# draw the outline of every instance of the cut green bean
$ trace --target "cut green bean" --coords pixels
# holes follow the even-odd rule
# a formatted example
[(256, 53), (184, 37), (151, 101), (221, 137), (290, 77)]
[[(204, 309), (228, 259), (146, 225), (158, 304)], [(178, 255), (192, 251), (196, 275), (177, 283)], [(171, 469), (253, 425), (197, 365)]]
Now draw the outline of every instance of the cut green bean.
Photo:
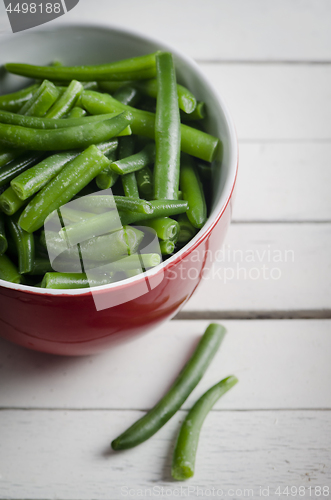
[[(155, 115), (147, 111), (140, 110), (123, 104), (118, 101), (108, 94), (103, 94), (92, 91), (84, 91), (81, 100), (85, 109), (92, 114), (98, 114), (125, 111), (129, 111), (132, 117), (130, 124), (132, 129), (132, 133), (155, 139)], [(189, 126), (181, 124), (181, 150), (195, 157), (211, 162), (216, 158), (220, 145), (220, 141), (218, 138)]]
[(133, 155), (116, 161), (111, 164), (111, 168), (120, 175), (123, 175), (134, 172), (143, 168), (149, 165), (154, 162), (155, 158), (155, 143), (150, 143), (144, 147), (141, 151)]
[(126, 128), (130, 121), (130, 116), (124, 113), (116, 116), (111, 119), (100, 122), (60, 129), (46, 130), (35, 129), (12, 125), (0, 124), (0, 144), (13, 148), (17, 147), (27, 149), (40, 151), (59, 150), (64, 150), (76, 148), (83, 148), (93, 144), (101, 142), (111, 138), (117, 135)]
[(39, 88), (34, 94), (32, 98), (24, 104), (22, 108), (19, 110), (19, 114), (27, 116), (31, 116), (42, 117), (56, 101), (59, 95), (59, 91), (55, 85), (46, 80), (42, 82)]
[(119, 272), (126, 271), (139, 268), (144, 269), (148, 269), (156, 266), (160, 264), (161, 258), (159, 254), (155, 253), (143, 254), (139, 253), (139, 254), (130, 255), (114, 261), (107, 264), (105, 269), (109, 270), (111, 272)]
[(13, 160), (6, 165), (0, 169), (0, 187), (6, 184), (33, 165), (39, 161), (44, 157), (44, 153), (32, 152), (28, 152), (20, 155), (17, 159)]
[(49, 110), (46, 114), (46, 118), (54, 118), (58, 119), (61, 118), (72, 108), (84, 89), (82, 84), (76, 80), (72, 80), (69, 85), (64, 92), (57, 100)]
[(152, 219), (139, 221), (139, 226), (146, 226), (152, 228), (156, 233), (159, 239), (164, 240), (171, 240), (176, 239), (180, 228), (178, 222), (168, 217), (160, 217)]
[(180, 228), (178, 236), (177, 242), (180, 246), (185, 244), (193, 238), (197, 232), (197, 229), (192, 225), (187, 216), (186, 213), (184, 214), (180, 214), (177, 219)]
[(110, 162), (99, 150), (95, 145), (90, 145), (85, 151), (65, 165), (59, 173), (40, 191), (36, 195), (27, 206), (22, 213), (19, 222), (22, 228), (29, 232), (33, 232), (42, 226), (46, 217), (52, 212), (70, 201), (75, 194), (76, 194), (104, 169)]
[(155, 53), (123, 60), (111, 63), (98, 65), (89, 65), (68, 67), (64, 66), (59, 67), (39, 66), (16, 63), (9, 63), (5, 64), (5, 68), (11, 73), (32, 78), (46, 78), (50, 80), (68, 80), (70, 81), (74, 79), (83, 81), (118, 80), (124, 80), (153, 78), (155, 75)]
[(154, 189), (153, 186), (153, 176), (152, 172), (148, 166), (142, 169), (135, 172), (135, 175), (138, 188), (140, 196), (148, 200), (152, 199)]
[(23, 200), (18, 197), (16, 193), (10, 185), (0, 196), (0, 209), (7, 215), (12, 215), (18, 211), (21, 208), (28, 203), (28, 200)]
[(188, 155), (182, 155), (181, 159), (180, 180), (180, 185), (183, 195), (183, 199), (188, 201), (189, 207), (187, 211), (187, 216), (192, 225), (196, 228), (201, 228), (207, 220), (207, 211), (205, 198), (201, 182), (198, 176), (197, 170), (193, 161)]
[(108, 284), (112, 282), (111, 276), (101, 276), (97, 279), (93, 280), (87, 277), (86, 273), (67, 273), (47, 272), (44, 277), (41, 284), (41, 288), (56, 289), (75, 289), (93, 287)]
[(177, 199), (177, 195), (179, 186), (180, 148), (181, 140), (180, 117), (179, 111), (175, 68), (174, 66), (172, 54), (167, 52), (156, 54), (157, 84), (158, 88), (155, 121), (155, 138), (156, 152), (154, 168), (154, 199)]
[(75, 119), (84, 117), (86, 114), (86, 110), (78, 106), (74, 106), (70, 111), (68, 114), (68, 118), (75, 118)]
[(18, 270), (20, 274), (28, 273), (32, 270), (34, 258), (35, 249), (34, 240), (34, 235), (25, 231), (18, 223), (18, 213), (10, 217), (7, 217), (6, 221), (9, 232), (15, 244), (18, 256)]
[(0, 96), (0, 109), (3, 110), (15, 113), (20, 110), (25, 103), (30, 100), (39, 87), (39, 84), (33, 84), (19, 91)]
[(120, 214), (121, 220), (124, 225), (130, 224), (137, 223), (143, 220), (147, 220), (156, 218), (161, 217), (169, 217), (183, 213), (187, 212), (188, 205), (187, 201), (181, 200), (151, 200), (150, 205), (152, 206), (153, 212), (149, 215), (136, 212), (127, 212), (121, 211)]
[(116, 208), (120, 210), (137, 212), (148, 215), (153, 213), (154, 209), (152, 203), (142, 199), (136, 198), (132, 198), (114, 195), (115, 196), (99, 194), (81, 198), (75, 201), (75, 206), (80, 210), (85, 210), (96, 213), (102, 213), (107, 210)]
[(5, 230), (4, 217), (2, 213), (0, 211), (0, 256), (4, 254), (6, 251), (8, 247), (8, 242), (6, 236)]
[(131, 448), (147, 440), (159, 430), (179, 409), (201, 379), (213, 358), (224, 337), (226, 330), (222, 325), (216, 324), (210, 324), (201, 339), (194, 353), (183, 369), (174, 383), (168, 392), (151, 410), (111, 443), (112, 448), (115, 450)]
[(43, 275), (46, 273), (51, 272), (54, 270), (53, 269), (50, 262), (48, 258), (42, 257), (35, 257), (33, 262), (31, 271), (29, 273), (30, 276), (36, 276)]
[[(103, 190), (111, 188), (116, 182), (118, 178), (118, 174), (117, 174), (111, 169), (109, 164), (95, 179), (96, 183), (99, 189)], [(112, 162), (116, 159), (116, 151), (110, 151), (112, 152), (106, 154), (107, 158)]]
[(164, 240), (166, 241), (160, 241), (160, 247), (162, 255), (169, 255), (173, 253), (175, 248), (175, 244), (173, 241), (169, 240)]
[(10, 282), (18, 284), (20, 284), (22, 280), (22, 278), (18, 271), (16, 267), (7, 255), (0, 255), (0, 279)]
[(181, 112), (181, 119), (184, 121), (200, 120), (205, 118), (206, 116), (206, 106), (204, 102), (200, 100), (197, 104), (195, 109), (190, 113)]
[[(135, 198), (139, 198), (139, 194), (138, 187), (135, 174), (134, 172), (122, 175), (121, 180), (125, 196)], [(125, 158), (133, 155), (134, 151), (134, 146), (135, 146), (133, 138), (128, 137), (126, 138), (121, 138), (119, 141), (119, 150), (118, 159), (121, 160)]]
[(222, 396), (236, 384), (239, 380), (234, 376), (229, 376), (210, 388), (194, 405), (187, 415), (182, 425), (178, 436), (173, 458), (171, 474), (173, 478), (180, 481), (188, 479), (194, 475), (196, 454), (198, 446), (200, 431), (204, 421), (210, 411), (218, 400)]

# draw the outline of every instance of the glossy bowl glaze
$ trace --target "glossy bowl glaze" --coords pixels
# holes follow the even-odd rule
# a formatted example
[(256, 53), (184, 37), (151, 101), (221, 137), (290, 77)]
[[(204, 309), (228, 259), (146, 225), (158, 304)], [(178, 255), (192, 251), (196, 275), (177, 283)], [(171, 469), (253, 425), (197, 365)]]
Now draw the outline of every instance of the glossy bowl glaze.
[[(138, 34), (109, 27), (73, 25), (58, 26), (39, 29), (0, 39), (0, 64), (7, 62), (24, 62), (34, 64), (47, 64), (57, 58), (67, 65), (97, 64), (145, 54), (159, 50), (170, 50), (174, 55), (179, 82), (187, 86), (199, 99), (206, 102), (208, 113), (206, 124), (207, 131), (222, 139), (222, 152), (213, 164), (213, 170), (211, 210), (207, 223), (187, 245), (156, 268), (136, 277), (120, 282), (95, 288), (65, 291), (49, 290), (14, 284), (0, 280), (0, 334), (3, 338), (31, 349), (57, 354), (70, 355), (82, 355), (94, 353), (109, 347), (114, 343), (145, 332), (174, 316), (189, 299), (203, 278), (204, 270), (210, 267), (214, 254), (221, 246), (230, 222), (238, 159), (236, 136), (232, 120), (222, 99), (214, 91), (197, 65), (191, 60), (171, 47)], [(0, 94), (11, 92), (27, 84), (25, 79), (6, 74), (0, 78)]]

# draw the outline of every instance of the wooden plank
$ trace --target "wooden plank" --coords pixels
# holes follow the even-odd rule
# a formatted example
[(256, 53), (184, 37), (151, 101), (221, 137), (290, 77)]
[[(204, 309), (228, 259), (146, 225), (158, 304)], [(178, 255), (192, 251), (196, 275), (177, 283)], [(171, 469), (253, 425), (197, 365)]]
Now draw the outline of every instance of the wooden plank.
[(207, 77), (227, 103), (236, 125), (239, 140), (270, 141), (290, 141), (331, 140), (331, 122), (329, 118), (331, 114), (331, 65), (302, 65), (208, 64), (199, 64)]
[[(152, 407), (167, 390), (192, 352), (209, 321), (172, 321), (133, 342), (117, 346), (99, 355), (80, 358), (68, 358), (51, 356), (26, 350), (2, 341), (0, 345), (0, 378), (3, 382), (0, 394), (0, 407), (5, 408), (144, 409)], [(225, 321), (228, 332), (210, 367), (197, 387), (184, 405), (188, 409), (200, 395), (219, 380), (231, 374), (236, 374), (241, 382), (216, 407), (230, 410), (267, 409), (331, 408), (331, 393), (329, 387), (331, 372), (329, 357), (331, 349), (331, 321), (325, 320), (297, 321)]]
[(331, 16), (331, 8), (329, 0), (307, 0), (303, 3), (296, 0), (279, 0), (275, 2), (266, 2), (262, 0), (231, 0), (210, 0), (206, 3), (196, 0), (169, 0), (165, 3), (151, 0), (125, 0), (114, 5), (107, 0), (94, 0), (92, 10), (90, 2), (82, 1), (71, 11), (57, 21), (52, 21), (52, 27), (61, 22), (109, 23), (120, 28), (131, 29), (171, 44), (194, 58), (213, 60), (290, 60), (308, 61), (331, 60), (331, 40), (329, 26), (329, 20)]
[(277, 312), (297, 311), (300, 317), (300, 311), (317, 312), (330, 311), (331, 301), (331, 284), (330, 279), (331, 257), (329, 250), (331, 242), (331, 225), (327, 223), (323, 224), (264, 224), (231, 224), (224, 246), (214, 256), (216, 262), (205, 275), (197, 291), (182, 310), (197, 316), (203, 312), (210, 314), (214, 312), (241, 316), (240, 311), (247, 315), (251, 312), (258, 314), (266, 312), (273, 312), (277, 318)]
[(331, 143), (281, 143), (273, 144), (269, 143), (251, 144), (244, 143), (240, 145), (239, 162), (239, 170), (233, 216), (233, 220), (248, 221), (331, 221), (331, 200), (329, 189), (331, 178), (330, 160), (331, 156)]
[[(211, 488), (222, 489), (227, 498), (239, 498), (245, 495), (238, 490), (253, 489), (247, 496), (257, 498), (261, 496), (260, 488), (269, 489), (269, 498), (279, 498), (276, 493), (277, 487), (301, 487), (302, 498), (316, 498), (314, 488), (319, 486), (330, 487), (331, 445), (330, 416), (328, 411), (266, 412), (224, 412), (214, 411), (208, 416), (201, 433), (194, 478), (183, 484), (171, 481), (170, 470), (174, 441), (185, 413), (181, 411), (154, 437), (139, 447), (120, 453), (110, 453), (109, 442), (135, 420), (141, 416), (141, 412), (105, 411), (68, 412), (62, 411), (1, 411), (0, 418), (2, 437), (0, 456), (1, 481), (0, 486), (0, 498), (8, 500), (17, 499), (34, 499), (99, 500), (127, 496), (131, 498), (175, 498), (185, 491), (188, 498), (196, 498), (198, 486), (202, 498), (210, 497)], [(323, 498), (329, 498), (325, 487)]]

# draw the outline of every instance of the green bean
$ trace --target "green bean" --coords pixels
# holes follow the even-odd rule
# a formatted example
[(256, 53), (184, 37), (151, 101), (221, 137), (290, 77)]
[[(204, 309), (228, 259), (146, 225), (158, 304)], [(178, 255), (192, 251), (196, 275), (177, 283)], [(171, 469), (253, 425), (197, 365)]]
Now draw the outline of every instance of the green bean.
[(27, 273), (31, 276), (39, 275), (43, 275), (46, 273), (51, 272), (54, 270), (53, 269), (50, 262), (48, 258), (42, 257), (35, 257), (33, 261), (31, 272)]
[(192, 225), (196, 228), (201, 228), (207, 220), (207, 212), (206, 203), (203, 190), (202, 185), (198, 176), (196, 167), (192, 159), (187, 155), (182, 155), (181, 161), (180, 178), (180, 184), (183, 195), (183, 199), (188, 201), (189, 207), (187, 211), (187, 216)]
[(111, 276), (102, 276), (96, 280), (92, 280), (84, 273), (67, 273), (47, 272), (44, 277), (41, 284), (41, 288), (58, 289), (72, 289), (93, 287), (108, 284), (112, 282)]
[(188, 207), (187, 201), (181, 200), (153, 200), (149, 202), (152, 207), (153, 211), (151, 214), (144, 214), (136, 212), (130, 212), (130, 213), (121, 211), (120, 214), (121, 220), (124, 225), (130, 224), (137, 223), (143, 220), (153, 219), (160, 217), (170, 217), (181, 213), (185, 213)]
[(23, 200), (18, 197), (16, 193), (10, 185), (0, 196), (0, 209), (7, 215), (12, 215), (18, 211), (22, 207), (28, 203), (28, 200)]
[(15, 92), (0, 96), (0, 109), (12, 112), (18, 112), (26, 102), (31, 99), (34, 94), (40, 85), (37, 84), (33, 84), (21, 90)]
[(22, 151), (19, 151), (9, 150), (6, 148), (2, 148), (0, 145), (0, 168), (7, 165), (10, 162), (14, 160), (19, 157), (22, 153)]
[[(118, 115), (119, 112), (78, 118), (72, 118), (58, 119), (43, 117), (38, 117), (21, 115), (4, 111), (0, 111), (0, 123), (9, 124), (38, 129), (51, 129), (64, 128), (81, 125), (93, 123), (106, 120)], [(87, 112), (81, 108), (76, 108), (80, 110)]]
[(173, 241), (169, 240), (162, 240), (164, 241), (160, 241), (160, 247), (162, 255), (169, 255), (173, 253), (175, 248), (175, 244)]
[(207, 415), (218, 400), (222, 396), (236, 384), (239, 380), (234, 376), (230, 376), (222, 380), (207, 391), (194, 405), (186, 417), (181, 427), (174, 452), (171, 474), (174, 479), (179, 480), (186, 480), (194, 475), (195, 461), (199, 438), (200, 430)]
[(142, 197), (148, 200), (150, 200), (152, 197), (154, 189), (153, 186), (153, 175), (149, 167), (147, 166), (142, 169), (135, 172), (135, 175), (139, 193)]
[[(123, 189), (125, 196), (135, 198), (139, 198), (139, 194), (138, 187), (135, 174), (134, 172), (122, 175), (121, 180)], [(123, 138), (119, 140), (119, 152), (118, 156), (119, 160), (132, 156), (134, 152), (134, 141), (132, 137), (126, 137), (128, 138)], [(117, 173), (113, 170), (117, 175)]]
[(17, 159), (13, 160), (3, 167), (1, 168), (0, 173), (0, 187), (6, 184), (33, 165), (38, 161), (40, 161), (44, 156), (44, 154), (36, 152), (29, 152), (20, 155)]
[(4, 221), (4, 217), (2, 213), (0, 211), (0, 256), (4, 254), (6, 251), (8, 247), (8, 242), (6, 237)]
[(144, 147), (141, 151), (133, 155), (116, 161), (111, 164), (111, 168), (120, 175), (123, 175), (134, 172), (140, 169), (145, 167), (154, 162), (155, 158), (155, 143), (150, 143)]
[(55, 85), (46, 80), (42, 82), (39, 88), (34, 94), (32, 98), (24, 104), (22, 108), (19, 110), (19, 114), (30, 116), (35, 116), (42, 117), (49, 109), (54, 103), (57, 99), (59, 95), (59, 91)]
[(6, 222), (11, 236), (14, 241), (17, 250), (18, 256), (18, 270), (20, 274), (28, 273), (32, 270), (34, 258), (35, 249), (34, 240), (34, 235), (25, 231), (18, 223), (18, 213), (10, 217), (7, 217)]
[(67, 151), (55, 154), (48, 157), (36, 165), (25, 171), (11, 181), (11, 186), (15, 193), (21, 200), (25, 200), (37, 192), (59, 173), (66, 164), (71, 160), (75, 158), (79, 155), (79, 151)]
[(177, 219), (180, 228), (178, 236), (177, 243), (180, 245), (184, 245), (194, 237), (197, 231), (197, 229), (192, 225), (187, 216), (186, 213), (184, 214), (180, 214)]
[(68, 118), (81, 118), (86, 115), (86, 110), (78, 106), (74, 106), (70, 111), (68, 114)]
[(177, 221), (172, 219), (168, 217), (160, 217), (152, 219), (139, 221), (139, 226), (146, 226), (152, 228), (156, 233), (159, 239), (164, 240), (171, 240), (176, 238), (179, 232), (179, 225)]
[(127, 85), (118, 89), (113, 95), (114, 98), (122, 103), (126, 105), (129, 105), (134, 107), (139, 102), (140, 98), (140, 93), (135, 87)]
[(212, 183), (212, 169), (210, 164), (207, 164), (200, 161), (199, 160), (196, 164), (199, 176), (199, 177), (202, 181), (207, 183), (210, 184)]
[(22, 278), (18, 271), (16, 267), (7, 255), (0, 255), (0, 279), (10, 282), (18, 284), (20, 284), (22, 280)]
[(70, 81), (74, 79), (84, 81), (117, 80), (140, 79), (151, 78), (155, 76), (155, 53), (128, 59), (106, 64), (96, 65), (89, 65), (68, 67), (64, 66), (60, 67), (38, 66), (25, 64), (13, 63), (9, 63), (5, 64), (5, 68), (11, 73), (32, 78), (46, 78), (52, 80), (68, 80)]
[(69, 85), (65, 91), (57, 100), (46, 114), (46, 118), (56, 118), (58, 119), (63, 117), (74, 105), (78, 98), (81, 94), (83, 90), (83, 85), (79, 82), (75, 80), (72, 80)]
[[(82, 104), (86, 110), (92, 114), (99, 114), (112, 112), (129, 111), (132, 117), (130, 124), (132, 129), (132, 133), (155, 139), (155, 115), (147, 111), (140, 110), (123, 104), (118, 101), (108, 94), (103, 94), (92, 91), (84, 91), (81, 98)], [(181, 124), (181, 150), (195, 157), (211, 162), (216, 158), (220, 145), (219, 139), (211, 135), (183, 124)]]
[(130, 255), (126, 257), (121, 258), (103, 266), (103, 269), (107, 270), (111, 272), (119, 272), (126, 271), (139, 268), (142, 269), (148, 269), (156, 266), (160, 264), (161, 258), (159, 254), (155, 253), (143, 254), (139, 253), (139, 254)]
[(65, 165), (59, 173), (45, 186), (35, 196), (27, 206), (22, 213), (19, 222), (22, 228), (29, 232), (33, 232), (42, 226), (46, 217), (53, 211), (70, 201), (75, 194), (76, 194), (110, 163), (108, 159), (102, 154), (96, 146), (90, 145), (85, 151)]
[(216, 324), (210, 324), (206, 330), (190, 360), (187, 363), (166, 395), (144, 416), (136, 422), (127, 430), (112, 442), (111, 445), (114, 450), (131, 448), (145, 441), (157, 432), (178, 410), (201, 379), (214, 356), (224, 337), (226, 330), (222, 325)]
[(145, 200), (120, 196), (98, 194), (78, 199), (75, 202), (75, 207), (79, 210), (86, 210), (89, 212), (102, 213), (106, 210), (117, 208), (117, 209), (127, 211), (133, 211), (148, 215), (149, 214), (153, 213), (153, 204)]
[(126, 128), (130, 120), (130, 116), (124, 113), (116, 116), (111, 119), (100, 122), (61, 129), (45, 130), (35, 129), (12, 125), (0, 124), (0, 143), (9, 147), (19, 147), (27, 149), (40, 151), (55, 150), (65, 150), (75, 148), (83, 148), (95, 143), (104, 141), (113, 137)]
[[(158, 87), (156, 79), (151, 79), (147, 80), (143, 80), (138, 82), (107, 82), (102, 81), (98, 83), (101, 89), (108, 91), (111, 93), (124, 86), (129, 85), (135, 86), (141, 93), (153, 98), (157, 98)], [(177, 84), (178, 105), (180, 109), (187, 113), (192, 113), (196, 106), (197, 102), (194, 96), (188, 89), (181, 85)]]
[(204, 119), (206, 116), (206, 106), (204, 102), (202, 101), (198, 101), (200, 102), (197, 102), (196, 108), (190, 113), (181, 112), (181, 119), (185, 121), (189, 121), (198, 120)]
[(158, 88), (155, 121), (155, 136), (156, 152), (154, 168), (154, 199), (177, 199), (177, 195), (179, 187), (180, 147), (181, 137), (180, 120), (176, 82), (176, 74), (172, 54), (167, 52), (156, 54), (157, 84)]
[[(103, 190), (111, 188), (116, 182), (118, 178), (118, 174), (117, 174), (110, 168), (109, 164), (95, 179), (97, 185), (99, 189)], [(110, 151), (112, 152), (106, 154), (107, 158), (112, 162), (116, 159), (116, 151)]]

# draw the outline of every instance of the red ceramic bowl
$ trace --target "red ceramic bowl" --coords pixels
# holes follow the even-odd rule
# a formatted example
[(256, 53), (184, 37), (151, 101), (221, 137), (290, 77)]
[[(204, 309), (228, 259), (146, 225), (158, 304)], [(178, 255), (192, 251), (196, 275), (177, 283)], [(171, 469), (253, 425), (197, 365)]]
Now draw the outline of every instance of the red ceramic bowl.
[[(223, 157), (213, 163), (213, 190), (210, 215), (206, 224), (187, 245), (162, 264), (142, 275), (116, 283), (94, 288), (74, 290), (49, 290), (14, 284), (0, 280), (0, 334), (3, 338), (31, 349), (57, 354), (70, 355), (82, 355), (94, 353), (110, 346), (113, 342), (146, 332), (174, 316), (189, 299), (203, 278), (204, 269), (209, 268), (215, 251), (221, 246), (230, 222), (234, 189), (237, 171), (237, 141), (232, 120), (222, 99), (217, 95), (195, 63), (171, 47), (132, 32), (105, 27), (69, 25), (54, 28), (40, 29), (0, 39), (1, 64), (11, 61), (45, 64), (57, 58), (67, 65), (96, 64), (149, 53), (159, 49), (172, 51), (174, 55), (178, 80), (192, 91), (198, 99), (206, 102), (208, 113), (206, 124), (207, 131), (222, 139)], [(11, 92), (23, 85), (19, 77), (7, 76), (0, 80), (0, 94)]]

